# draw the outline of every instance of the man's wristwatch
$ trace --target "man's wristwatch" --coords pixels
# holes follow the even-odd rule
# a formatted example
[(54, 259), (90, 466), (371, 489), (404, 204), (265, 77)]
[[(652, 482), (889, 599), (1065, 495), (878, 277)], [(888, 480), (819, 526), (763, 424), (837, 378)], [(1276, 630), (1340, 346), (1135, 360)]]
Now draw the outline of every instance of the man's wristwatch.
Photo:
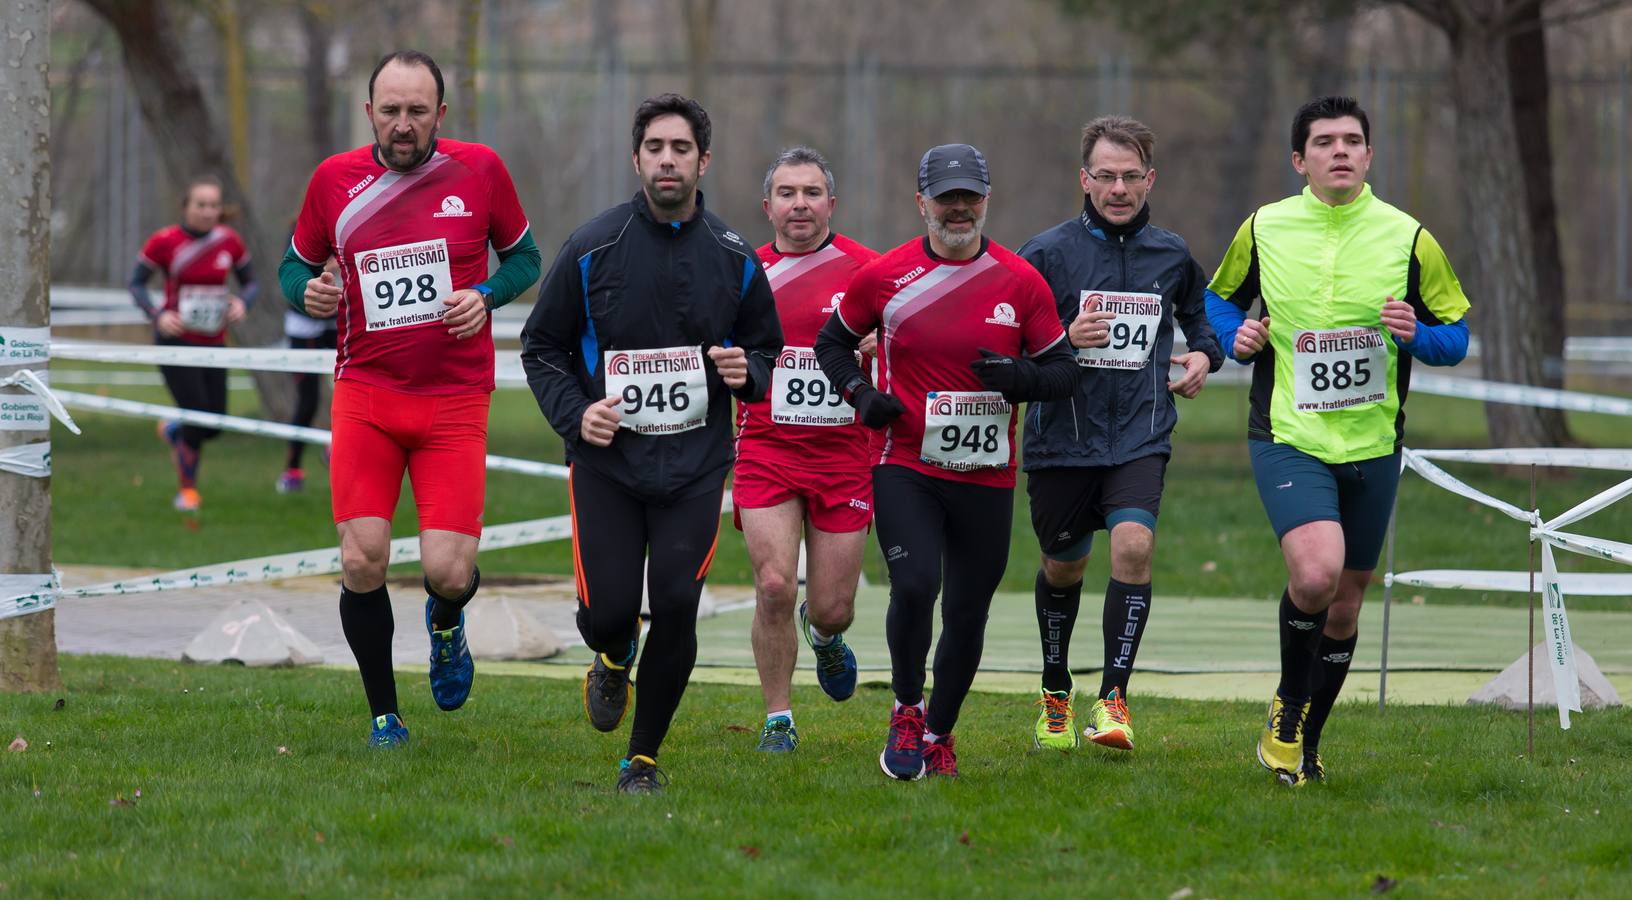
[(477, 284), (472, 288), (482, 295), (484, 309), (490, 314), (494, 308), (493, 292), (490, 287), (484, 284)]

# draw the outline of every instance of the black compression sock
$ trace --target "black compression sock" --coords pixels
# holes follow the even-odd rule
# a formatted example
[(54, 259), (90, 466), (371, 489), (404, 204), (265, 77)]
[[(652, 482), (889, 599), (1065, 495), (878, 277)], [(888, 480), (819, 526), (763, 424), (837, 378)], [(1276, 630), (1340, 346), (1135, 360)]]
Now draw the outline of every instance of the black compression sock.
[(342, 627), (349, 646), (357, 660), (372, 716), (398, 713), (391, 652), (394, 623), (387, 587), (383, 584), (370, 592), (355, 592), (343, 586), (339, 606)]
[(1042, 685), (1045, 690), (1061, 692), (1070, 690), (1072, 683), (1069, 667), (1068, 656), (1072, 630), (1079, 611), (1082, 581), (1063, 587), (1054, 587), (1049, 584), (1041, 570), (1036, 577), (1034, 592), (1036, 613), (1042, 644)]
[(1122, 697), (1126, 697), (1129, 680), (1142, 633), (1148, 620), (1151, 597), (1151, 584), (1134, 585), (1110, 579), (1107, 586), (1102, 623), (1104, 646), (1104, 666), (1099, 696), (1103, 700), (1113, 688), (1118, 689)]
[(440, 595), (432, 587), (427, 577), (424, 581), (425, 590), (433, 602), (431, 612), (431, 627), (435, 630), (446, 630), (458, 624), (462, 610), (474, 596), (480, 584), (480, 576), (479, 567), (473, 567), (471, 579), (465, 592), (457, 598), (447, 598)]
[(1297, 608), (1290, 598), (1289, 593), (1284, 590), (1279, 606), (1279, 627), (1281, 654), (1281, 676), (1277, 692), (1284, 702), (1302, 704), (1310, 698), (1310, 686), (1316, 653), (1327, 617), (1325, 609), (1317, 614), (1308, 614)]
[(1344, 640), (1334, 639), (1323, 635), (1319, 646), (1310, 706), (1304, 727), (1304, 744), (1306, 752), (1315, 752), (1318, 748), (1322, 729), (1333, 707), (1348, 673), (1358, 637), (1357, 633)]

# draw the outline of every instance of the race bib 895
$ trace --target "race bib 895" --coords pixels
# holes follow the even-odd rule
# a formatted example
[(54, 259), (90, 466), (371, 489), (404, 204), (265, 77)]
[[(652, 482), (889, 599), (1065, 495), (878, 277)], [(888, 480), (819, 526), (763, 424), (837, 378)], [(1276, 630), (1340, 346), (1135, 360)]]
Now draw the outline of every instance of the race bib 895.
[(820, 368), (813, 348), (785, 347), (778, 357), (773, 373), (771, 395), (772, 422), (780, 424), (832, 427), (854, 424), (856, 411), (846, 403), (840, 392), (826, 377)]

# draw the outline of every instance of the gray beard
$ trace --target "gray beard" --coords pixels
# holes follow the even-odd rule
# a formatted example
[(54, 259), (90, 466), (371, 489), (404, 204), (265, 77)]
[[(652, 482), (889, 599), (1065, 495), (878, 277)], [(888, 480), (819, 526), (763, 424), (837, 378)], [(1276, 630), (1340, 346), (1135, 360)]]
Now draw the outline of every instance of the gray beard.
[(946, 229), (943, 223), (931, 216), (925, 216), (926, 223), (932, 235), (950, 250), (962, 250), (979, 242), (987, 216), (983, 213), (974, 220), (974, 228), (967, 233), (955, 234)]

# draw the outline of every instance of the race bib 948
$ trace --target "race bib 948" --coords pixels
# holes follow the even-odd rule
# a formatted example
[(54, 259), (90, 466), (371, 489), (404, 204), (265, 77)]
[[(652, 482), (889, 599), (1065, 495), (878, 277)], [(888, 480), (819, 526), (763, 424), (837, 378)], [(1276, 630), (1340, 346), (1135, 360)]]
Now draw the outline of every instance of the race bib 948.
[(372, 332), (416, 325), (442, 319), (445, 308), (441, 301), (453, 293), (446, 240), (440, 239), (363, 251), (353, 254), (365, 313), (367, 331)]
[(1353, 327), (1327, 330), (1298, 330), (1293, 335), (1294, 394), (1295, 407), (1298, 411), (1327, 412), (1383, 401), (1387, 398), (1388, 337), (1381, 329), (1373, 327)]
[(953, 471), (966, 471), (1007, 466), (1010, 461), (1009, 427), (1012, 407), (998, 392), (947, 392), (928, 392), (926, 399), (925, 426), (920, 452), (922, 461)]

